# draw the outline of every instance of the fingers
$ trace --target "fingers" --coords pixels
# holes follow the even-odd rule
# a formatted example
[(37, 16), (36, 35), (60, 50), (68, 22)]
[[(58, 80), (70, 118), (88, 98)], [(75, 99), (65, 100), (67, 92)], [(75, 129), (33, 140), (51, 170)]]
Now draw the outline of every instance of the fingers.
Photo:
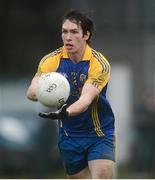
[(61, 111), (66, 111), (67, 107), (67, 104), (65, 104), (61, 107)]
[(67, 104), (63, 104), (58, 110), (59, 111), (63, 111), (61, 110), (67, 107)]
[(51, 112), (45, 113), (47, 112), (41, 112), (38, 114), (40, 117), (54, 120), (57, 119), (63, 119), (63, 118), (68, 116), (68, 113), (66, 112), (67, 104), (64, 104), (60, 109), (55, 112)]
[(50, 118), (50, 114), (48, 113), (44, 113), (40, 112), (38, 115), (43, 118)]
[(40, 112), (38, 115), (43, 118), (49, 119), (53, 120), (58, 119), (58, 114), (51, 112), (48, 113)]

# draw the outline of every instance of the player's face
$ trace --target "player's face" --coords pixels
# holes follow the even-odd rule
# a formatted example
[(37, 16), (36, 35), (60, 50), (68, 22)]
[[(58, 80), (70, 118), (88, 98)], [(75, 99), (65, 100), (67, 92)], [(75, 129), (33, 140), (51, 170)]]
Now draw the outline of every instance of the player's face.
[(62, 28), (62, 39), (65, 47), (68, 53), (76, 53), (80, 52), (85, 48), (86, 42), (89, 37), (89, 35), (84, 35), (81, 26), (76, 24), (76, 23), (69, 21), (71, 20), (67, 20), (63, 23)]

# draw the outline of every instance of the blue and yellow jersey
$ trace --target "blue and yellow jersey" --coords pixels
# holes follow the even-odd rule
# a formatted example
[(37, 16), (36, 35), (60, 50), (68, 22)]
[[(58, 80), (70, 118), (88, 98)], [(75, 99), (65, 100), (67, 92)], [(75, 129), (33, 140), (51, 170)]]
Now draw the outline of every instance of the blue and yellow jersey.
[(62, 47), (49, 54), (42, 58), (39, 65), (37, 73), (39, 76), (43, 73), (50, 72), (58, 72), (64, 75), (68, 80), (70, 84), (71, 92), (69, 97), (67, 101), (68, 106), (78, 100), (81, 94), (82, 87), (85, 83), (89, 83), (93, 85), (99, 89), (100, 93), (98, 98), (96, 98), (86, 111), (77, 116), (69, 117), (60, 121), (59, 120), (60, 133), (64, 133), (69, 136), (97, 136), (101, 137), (105, 134), (110, 134), (114, 133), (114, 116), (110, 105), (106, 97), (106, 93), (108, 82), (110, 78), (110, 66), (108, 62), (104, 56), (99, 52), (98, 52), (87, 45), (84, 55), (80, 62), (74, 63), (68, 56), (66, 51), (64, 47)]

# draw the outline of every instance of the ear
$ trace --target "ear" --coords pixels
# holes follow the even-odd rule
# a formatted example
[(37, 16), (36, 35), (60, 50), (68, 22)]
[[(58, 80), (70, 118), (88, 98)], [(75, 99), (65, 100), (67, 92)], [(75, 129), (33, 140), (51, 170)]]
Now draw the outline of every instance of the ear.
[(87, 41), (89, 39), (90, 33), (91, 32), (87, 31), (87, 34), (84, 35), (85, 40)]

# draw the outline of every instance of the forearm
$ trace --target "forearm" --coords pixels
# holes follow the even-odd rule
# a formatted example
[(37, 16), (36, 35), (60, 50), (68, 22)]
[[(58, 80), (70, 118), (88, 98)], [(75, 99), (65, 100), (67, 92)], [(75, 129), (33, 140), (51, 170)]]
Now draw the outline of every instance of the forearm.
[(83, 104), (83, 101), (79, 100), (77, 101), (67, 108), (67, 112), (69, 113), (69, 116), (74, 116), (79, 114), (85, 111), (88, 107), (86, 104)]
[(94, 98), (90, 98), (89, 95), (90, 94), (86, 94), (84, 95), (78, 100), (67, 108), (67, 110), (69, 114), (69, 116), (75, 116), (85, 111), (86, 111), (86, 110), (92, 102)]
[(80, 97), (79, 100), (78, 100), (71, 105), (67, 108), (67, 112), (69, 113), (69, 116), (74, 116), (79, 114), (85, 111), (93, 101), (95, 97), (96, 98), (99, 94), (99, 90), (97, 88), (90, 84), (85, 84), (84, 86)]

